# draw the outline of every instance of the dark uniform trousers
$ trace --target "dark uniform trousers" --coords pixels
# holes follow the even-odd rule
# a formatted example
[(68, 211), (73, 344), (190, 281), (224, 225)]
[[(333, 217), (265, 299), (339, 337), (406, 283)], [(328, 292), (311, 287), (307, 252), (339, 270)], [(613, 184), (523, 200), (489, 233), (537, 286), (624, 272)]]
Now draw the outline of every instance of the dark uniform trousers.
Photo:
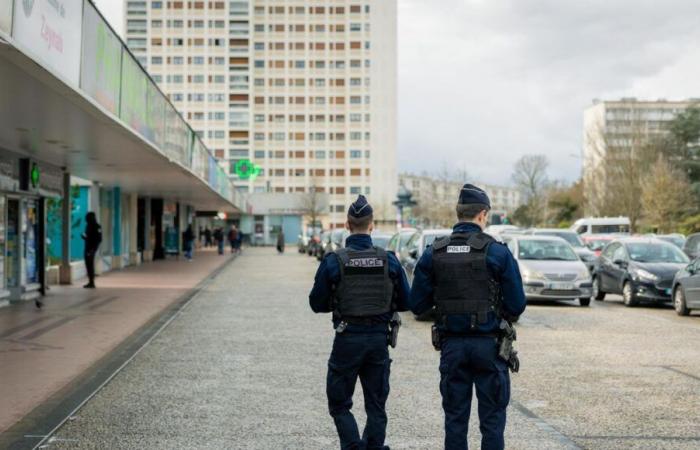
[[(341, 450), (357, 449), (378, 450), (383, 448), (386, 433), (387, 419), (385, 407), (389, 392), (390, 359), (387, 344), (387, 336), (383, 333), (351, 333), (346, 332), (336, 335), (328, 364), (327, 385), (327, 394), (330, 414), (334, 420), (340, 440)], [(360, 437), (356, 420), (351, 412), (353, 395), (358, 376), (362, 385), (367, 421), (362, 437)]]
[(464, 450), (468, 448), (467, 437), (472, 395), (472, 385), (475, 385), (482, 438), (481, 450), (505, 449), (503, 435), (506, 422), (506, 409), (510, 399), (510, 379), (505, 362), (499, 358), (496, 339), (492, 337), (474, 337), (451, 336), (443, 339), (440, 362), (440, 372), (441, 376), (440, 387), (445, 415), (445, 450)]

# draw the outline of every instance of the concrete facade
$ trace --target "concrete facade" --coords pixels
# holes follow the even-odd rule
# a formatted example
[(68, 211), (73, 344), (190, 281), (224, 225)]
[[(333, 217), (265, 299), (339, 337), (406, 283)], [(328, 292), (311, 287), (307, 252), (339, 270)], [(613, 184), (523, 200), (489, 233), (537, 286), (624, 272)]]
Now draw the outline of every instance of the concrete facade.
[(347, 205), (360, 193), (368, 195), (373, 202), (378, 220), (394, 221), (396, 211), (391, 205), (397, 190), (396, 147), (396, 0), (373, 2), (354, 0), (314, 1), (288, 0), (283, 1), (187, 2), (181, 1), (125, 1), (125, 19), (127, 43), (134, 54), (216, 155), (224, 160), (239, 192), (304, 193), (314, 186), (330, 195), (330, 209), (324, 221), (327, 227), (342, 226)]

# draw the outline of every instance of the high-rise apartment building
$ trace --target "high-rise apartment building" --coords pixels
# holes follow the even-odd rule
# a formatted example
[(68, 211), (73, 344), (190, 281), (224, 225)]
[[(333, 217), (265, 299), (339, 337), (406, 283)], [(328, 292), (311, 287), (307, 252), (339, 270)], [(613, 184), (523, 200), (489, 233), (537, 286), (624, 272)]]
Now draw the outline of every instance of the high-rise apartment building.
[(670, 101), (663, 99), (647, 101), (634, 98), (623, 98), (619, 100), (609, 101), (595, 100), (584, 112), (583, 161), (583, 170), (584, 194), (586, 198), (586, 213), (594, 215), (605, 214), (604, 208), (606, 195), (611, 195), (610, 181), (616, 176), (621, 176), (620, 171), (615, 169), (615, 157), (633, 156), (638, 146), (667, 134), (669, 122), (689, 107), (700, 105), (700, 99)]
[(161, 1), (125, 0), (126, 40), (132, 51), (217, 156), (225, 161), (236, 188), (243, 192), (305, 193), (314, 188), (328, 194), (330, 210), (325, 225), (338, 226), (344, 222), (347, 204), (358, 194), (367, 194), (375, 206), (377, 219), (392, 220), (396, 216), (392, 205), (397, 189), (396, 154), (396, 0), (341, 0)]

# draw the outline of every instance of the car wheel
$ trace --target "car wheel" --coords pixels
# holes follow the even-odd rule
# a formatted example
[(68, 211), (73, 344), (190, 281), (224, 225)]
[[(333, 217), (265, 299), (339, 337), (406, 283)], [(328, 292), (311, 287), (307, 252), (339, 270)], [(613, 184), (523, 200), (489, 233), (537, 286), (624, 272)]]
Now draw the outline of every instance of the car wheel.
[(592, 284), (592, 293), (594, 298), (598, 301), (602, 301), (605, 299), (606, 293), (604, 292), (600, 289), (600, 285), (599, 278), (597, 277), (593, 277)]
[(673, 302), (674, 308), (678, 315), (683, 316), (687, 316), (690, 311), (687, 307), (684, 292), (682, 286), (679, 285), (675, 288), (673, 296)]
[(579, 298), (579, 305), (585, 307), (590, 305), (591, 299), (590, 297), (585, 297), (587, 298)]
[(633, 288), (631, 282), (626, 281), (623, 286), (623, 290), (622, 295), (624, 304), (629, 307), (636, 306), (639, 302), (634, 293)]

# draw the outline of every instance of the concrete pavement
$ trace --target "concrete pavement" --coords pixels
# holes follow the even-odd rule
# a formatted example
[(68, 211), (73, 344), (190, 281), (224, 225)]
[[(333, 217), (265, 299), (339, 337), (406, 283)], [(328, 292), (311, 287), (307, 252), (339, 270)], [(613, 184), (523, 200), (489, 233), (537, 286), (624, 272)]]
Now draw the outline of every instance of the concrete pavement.
[[(333, 336), (328, 315), (315, 315), (309, 310), (307, 296), (317, 264), (310, 258), (293, 253), (277, 256), (273, 249), (248, 249), (240, 259), (226, 269), (158, 336), (130, 364), (54, 435), (47, 448), (148, 448), (331, 449), (337, 446), (335, 431), (327, 410), (325, 395), (326, 364)], [(589, 339), (586, 321), (580, 333), (587, 338), (584, 343), (572, 331), (561, 348), (555, 339), (550, 347), (548, 332), (554, 330), (544, 317), (572, 314), (570, 323), (608, 311), (602, 308), (534, 307), (520, 325), (524, 370), (513, 378), (513, 401), (509, 410), (507, 449), (603, 448), (600, 437), (593, 445), (577, 435), (610, 434), (606, 428), (591, 430), (586, 424), (571, 419), (580, 414), (576, 399), (588, 394), (589, 380), (567, 373), (565, 365), (570, 364), (561, 349), (579, 350)], [(438, 355), (429, 344), (429, 325), (406, 317), (398, 348), (392, 352), (392, 389), (388, 406), (389, 418), (388, 443), (395, 449), (440, 449), (443, 437), (437, 367)], [(614, 403), (607, 394), (598, 399), (594, 417)], [(357, 385), (355, 409), (359, 422), (363, 422), (361, 387)], [(478, 449), (478, 423), (473, 412), (470, 443)], [(544, 367), (545, 359), (563, 359), (553, 368)], [(550, 413), (553, 401), (562, 401), (567, 406)], [(687, 448), (688, 441), (679, 441), (677, 448)]]
[(98, 288), (94, 290), (83, 289), (80, 285), (52, 287), (45, 299), (45, 307), (38, 311), (32, 302), (0, 309), (0, 396), (3, 406), (0, 410), (0, 431), (6, 432), (0, 436), (0, 447), (10, 439), (9, 435), (20, 431), (7, 429), (35, 409), (47, 410), (59, 403), (62, 391), (81, 387), (70, 385), (78, 378), (143, 326), (156, 318), (166, 308), (193, 288), (227, 260), (229, 256), (218, 256), (213, 249), (198, 252), (193, 262), (171, 259), (104, 274), (97, 279)]

